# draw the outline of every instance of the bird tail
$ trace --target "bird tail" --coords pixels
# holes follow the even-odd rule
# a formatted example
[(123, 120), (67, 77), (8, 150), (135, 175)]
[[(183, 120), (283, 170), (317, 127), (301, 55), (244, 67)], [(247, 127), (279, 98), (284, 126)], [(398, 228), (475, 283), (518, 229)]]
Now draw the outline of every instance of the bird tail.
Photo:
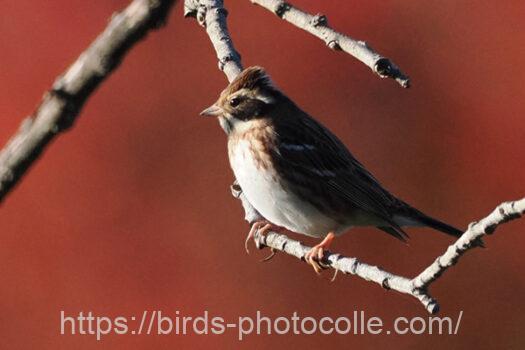
[(428, 216), (423, 214), (415, 219), (425, 226), (427, 226), (434, 229), (455, 237), (459, 237), (465, 232), (461, 230), (448, 224)]
[[(404, 213), (398, 216), (397, 215), (396, 223), (401, 226), (426, 226), (444, 233), (457, 238), (461, 236), (465, 232), (457, 228), (448, 224), (433, 218), (421, 212), (414, 208), (410, 207), (409, 213)], [(485, 247), (483, 241), (479, 239), (479, 241), (475, 243), (475, 246)]]

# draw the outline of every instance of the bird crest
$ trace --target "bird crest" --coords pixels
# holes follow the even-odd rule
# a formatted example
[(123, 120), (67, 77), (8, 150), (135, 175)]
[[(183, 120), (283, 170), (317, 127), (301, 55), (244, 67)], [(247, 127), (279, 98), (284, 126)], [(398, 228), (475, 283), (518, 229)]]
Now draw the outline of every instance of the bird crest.
[(258, 89), (268, 89), (275, 90), (274, 86), (269, 76), (263, 68), (258, 66), (253, 66), (246, 69), (240, 73), (228, 87), (229, 93), (233, 93), (242, 89), (253, 90)]

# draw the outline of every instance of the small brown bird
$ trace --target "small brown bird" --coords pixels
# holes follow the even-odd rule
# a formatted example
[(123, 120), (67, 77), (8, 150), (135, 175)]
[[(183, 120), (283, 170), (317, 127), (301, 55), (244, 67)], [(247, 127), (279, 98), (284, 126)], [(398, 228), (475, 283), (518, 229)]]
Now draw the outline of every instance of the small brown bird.
[(262, 67), (250, 67), (243, 71), (221, 94), (217, 102), (203, 111), (201, 115), (218, 117), (221, 126), (227, 134), (229, 161), (236, 177), (248, 201), (267, 221), (256, 222), (252, 226), (248, 240), (258, 228), (263, 232), (270, 230), (281, 231), (286, 230), (324, 239), (304, 257), (318, 273), (320, 269), (319, 262), (335, 237), (356, 226), (374, 226), (403, 241), (408, 237), (401, 226), (427, 226), (456, 237), (461, 235), (462, 231), (428, 216), (388, 192), (353, 156), (341, 141), (325, 127), (302, 110), (273, 84)]

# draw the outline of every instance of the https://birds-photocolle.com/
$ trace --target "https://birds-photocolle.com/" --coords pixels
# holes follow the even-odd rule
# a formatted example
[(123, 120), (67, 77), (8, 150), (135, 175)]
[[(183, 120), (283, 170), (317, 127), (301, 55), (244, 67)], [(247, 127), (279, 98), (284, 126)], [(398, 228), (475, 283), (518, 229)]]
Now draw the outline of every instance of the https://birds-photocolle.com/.
[(426, 226), (456, 237), (461, 235), (462, 231), (424, 214), (393, 195), (385, 189), (379, 183), (350, 152), (344, 144), (329, 130), (305, 112), (276, 87), (262, 67), (251, 67), (244, 70), (222, 92), (219, 98), (213, 105), (201, 112), (201, 115), (217, 117), (228, 138), (228, 152), (230, 164), (236, 178), (250, 204), (266, 219), (253, 223), (248, 239), (258, 230), (262, 234), (270, 230), (278, 232), (292, 232), (322, 239), (304, 258), (319, 273), (320, 267), (319, 262), (335, 237), (353, 227), (373, 226), (403, 241), (408, 237), (402, 226)]

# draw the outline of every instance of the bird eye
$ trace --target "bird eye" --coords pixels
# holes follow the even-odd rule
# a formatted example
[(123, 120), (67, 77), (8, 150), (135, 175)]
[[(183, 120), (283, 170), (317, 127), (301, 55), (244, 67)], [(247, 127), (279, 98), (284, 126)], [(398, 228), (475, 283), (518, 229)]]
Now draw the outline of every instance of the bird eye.
[(229, 102), (232, 107), (237, 107), (239, 105), (240, 101), (241, 101), (239, 97), (233, 97)]

